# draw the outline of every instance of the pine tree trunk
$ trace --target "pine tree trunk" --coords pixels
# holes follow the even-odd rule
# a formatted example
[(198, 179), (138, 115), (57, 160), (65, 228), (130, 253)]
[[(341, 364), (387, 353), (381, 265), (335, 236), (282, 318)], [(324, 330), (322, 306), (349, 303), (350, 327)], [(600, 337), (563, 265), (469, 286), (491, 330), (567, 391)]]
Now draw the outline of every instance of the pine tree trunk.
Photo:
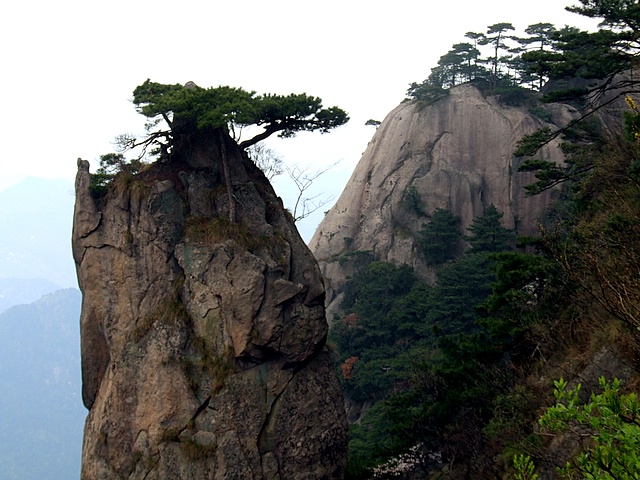
[(235, 223), (236, 219), (235, 199), (233, 193), (233, 187), (231, 179), (227, 156), (226, 152), (226, 148), (224, 136), (221, 128), (219, 131), (221, 156), (226, 186), (228, 195), (229, 207), (229, 219), (231, 223)]

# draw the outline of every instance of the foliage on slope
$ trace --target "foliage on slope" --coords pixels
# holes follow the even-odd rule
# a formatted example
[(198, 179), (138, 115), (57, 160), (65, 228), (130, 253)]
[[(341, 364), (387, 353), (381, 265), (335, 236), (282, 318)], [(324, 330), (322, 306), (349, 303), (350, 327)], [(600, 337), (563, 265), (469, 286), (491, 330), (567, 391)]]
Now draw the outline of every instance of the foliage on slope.
[[(551, 379), (578, 373), (602, 347), (613, 348), (631, 364), (637, 363), (639, 348), (638, 326), (640, 253), (640, 182), (637, 171), (640, 146), (636, 139), (610, 137), (592, 158), (593, 168), (581, 181), (573, 184), (555, 215), (556, 222), (543, 228), (540, 239), (529, 239), (526, 248), (512, 249), (513, 233), (499, 226), (499, 216), (490, 210), (474, 222), (466, 239), (471, 246), (463, 255), (439, 264), (435, 286), (420, 281), (409, 267), (373, 262), (360, 269), (347, 284), (343, 318), (335, 320), (331, 338), (337, 346), (345, 390), (350, 400), (373, 405), (351, 428), (349, 478), (386, 478), (379, 466), (404, 452), (414, 451), (411, 470), (426, 472), (450, 467), (449, 476), (502, 474), (510, 470), (513, 453), (528, 453), (536, 464), (547, 464), (549, 437), (540, 434), (536, 420), (551, 400)], [(481, 227), (489, 217), (497, 218), (499, 230)], [(506, 240), (493, 244), (497, 237)]]
[[(436, 285), (426, 285), (408, 267), (374, 263), (360, 269), (349, 282), (343, 318), (334, 321), (333, 338), (338, 347), (345, 389), (349, 399), (372, 405), (351, 428), (349, 478), (423, 478), (434, 472), (449, 478), (484, 478), (495, 477), (536, 478), (536, 468), (551, 478), (564, 461), (579, 467), (587, 452), (598, 452), (599, 432), (586, 428), (572, 444), (570, 432), (555, 436), (541, 431), (537, 420), (553, 401), (551, 380), (563, 376), (573, 377), (594, 367), (593, 358), (606, 350), (628, 367), (621, 392), (637, 390), (639, 379), (640, 273), (640, 115), (633, 99), (627, 96), (628, 111), (624, 115), (625, 135), (610, 134), (591, 116), (601, 108), (591, 101), (605, 98), (601, 106), (635, 90), (637, 82), (615, 76), (637, 64), (637, 42), (640, 20), (637, 3), (624, 0), (581, 0), (582, 6), (571, 8), (578, 14), (605, 19), (598, 32), (590, 33), (568, 27), (559, 32), (547, 27), (526, 33), (539, 36), (540, 50), (523, 53), (520, 59), (530, 62), (513, 76), (501, 75), (503, 57), (499, 56), (511, 24), (496, 24), (484, 35), (470, 33), (466, 36), (493, 46), (495, 54), (483, 63), (471, 45), (456, 45), (425, 82), (411, 85), (409, 96), (418, 101), (435, 101), (457, 82), (485, 78), (494, 94), (503, 86), (513, 89), (502, 92), (510, 98), (521, 94), (522, 85), (551, 84), (544, 99), (570, 101), (586, 108), (584, 118), (556, 131), (543, 131), (524, 139), (516, 155), (527, 157), (521, 169), (536, 172), (538, 181), (527, 189), (531, 195), (554, 187), (563, 189), (563, 201), (554, 208), (538, 239), (528, 239), (525, 249), (508, 249), (514, 233), (500, 232), (507, 240), (498, 248), (482, 249), (501, 237), (482, 230), (478, 218), (464, 239), (470, 247), (461, 257), (455, 216), (435, 211), (417, 239), (428, 262), (436, 268)], [(558, 166), (535, 158), (539, 146), (559, 136), (563, 138), (567, 164)], [(606, 478), (616, 478), (602, 462), (594, 467)], [(574, 468), (570, 478), (590, 478), (587, 471)], [(520, 469), (512, 471), (514, 457)], [(636, 397), (624, 393), (622, 400)]]
[[(455, 422), (462, 409), (471, 410), (482, 419), (490, 409), (496, 361), (517, 342), (520, 334), (519, 325), (512, 325), (497, 313), (516, 303), (509, 293), (541, 276), (542, 264), (536, 257), (525, 253), (512, 251), (514, 233), (500, 225), (501, 214), (492, 205), (470, 227), (467, 240), (472, 247), (459, 258), (445, 262), (438, 268), (437, 283), (432, 286), (418, 280), (409, 266), (397, 266), (382, 262), (372, 262), (355, 274), (345, 289), (344, 317), (335, 322), (332, 337), (338, 348), (345, 390), (352, 401), (369, 402), (375, 404), (352, 429), (351, 466), (354, 478), (367, 475), (368, 469), (383, 459), (419, 444), (428, 450), (438, 448), (445, 426)], [(516, 295), (519, 302), (524, 296), (534, 298), (536, 291)], [(446, 222), (453, 234), (457, 229), (456, 223)], [(440, 213), (432, 217), (435, 221), (446, 216)], [(500, 284), (495, 288), (492, 296), (492, 284)]]

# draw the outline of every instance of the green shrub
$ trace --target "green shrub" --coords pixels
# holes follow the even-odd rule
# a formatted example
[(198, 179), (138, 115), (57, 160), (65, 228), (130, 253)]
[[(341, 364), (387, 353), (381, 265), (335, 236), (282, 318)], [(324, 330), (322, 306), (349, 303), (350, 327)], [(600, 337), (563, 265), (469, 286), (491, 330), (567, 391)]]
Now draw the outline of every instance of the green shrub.
[(96, 172), (92, 175), (89, 189), (94, 197), (100, 197), (105, 194), (109, 185), (115, 178), (118, 174), (122, 173), (128, 176), (138, 174), (144, 163), (139, 159), (128, 160), (121, 154), (113, 153), (109, 153), (100, 156), (100, 166)]
[(404, 193), (402, 200), (400, 202), (400, 206), (405, 210), (410, 213), (414, 213), (415, 215), (422, 216), (424, 215), (422, 200), (420, 194), (415, 186), (409, 186)]
[(490, 95), (494, 95), (498, 97), (499, 103), (505, 106), (517, 107), (526, 105), (532, 101), (534, 97), (534, 93), (530, 90), (526, 88), (517, 86), (507, 86), (505, 87), (500, 87), (493, 89), (490, 93)]
[(593, 442), (586, 445), (573, 461), (567, 463), (559, 472), (566, 478), (574, 478), (575, 472), (588, 479), (627, 480), (640, 478), (640, 404), (635, 393), (621, 394), (620, 389), (621, 382), (617, 379), (609, 383), (602, 376), (599, 380), (602, 393), (592, 394), (588, 403), (582, 403), (579, 398), (581, 385), (568, 390), (568, 383), (562, 379), (554, 382), (554, 393), (557, 403), (548, 409), (540, 419), (541, 426), (551, 432), (570, 432), (582, 438), (587, 434)]
[(552, 114), (546, 109), (542, 107), (538, 106), (534, 106), (529, 109), (529, 112), (533, 115), (548, 123), (552, 123)]

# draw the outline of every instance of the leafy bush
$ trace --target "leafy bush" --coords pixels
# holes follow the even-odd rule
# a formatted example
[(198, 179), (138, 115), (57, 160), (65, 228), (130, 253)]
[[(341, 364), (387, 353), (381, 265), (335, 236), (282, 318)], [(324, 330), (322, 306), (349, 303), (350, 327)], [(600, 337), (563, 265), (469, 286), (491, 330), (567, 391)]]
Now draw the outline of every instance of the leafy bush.
[(94, 197), (100, 197), (104, 195), (111, 181), (115, 178), (117, 174), (122, 173), (128, 175), (134, 175), (138, 173), (143, 165), (142, 161), (138, 159), (127, 160), (122, 153), (109, 153), (100, 156), (100, 166), (97, 170), (91, 177), (91, 182), (89, 188)]
[(526, 88), (518, 86), (507, 86), (495, 88), (489, 93), (498, 97), (498, 100), (502, 105), (507, 106), (515, 107), (527, 105), (535, 98), (533, 92)]
[(515, 470), (514, 479), (517, 480), (536, 480), (540, 477), (535, 473), (535, 466), (531, 459), (528, 455), (516, 455), (513, 460)]
[(546, 109), (540, 106), (534, 106), (529, 109), (530, 113), (535, 116), (548, 123), (551, 123), (553, 119), (552, 116), (551, 112), (550, 112)]
[(540, 419), (540, 425), (552, 432), (568, 432), (582, 438), (587, 435), (592, 439), (593, 443), (584, 447), (575, 459), (558, 470), (566, 478), (575, 478), (573, 474), (578, 473), (587, 479), (620, 480), (634, 480), (640, 478), (640, 404), (635, 393), (623, 394), (619, 391), (621, 384), (618, 378), (609, 383), (602, 376), (599, 380), (602, 393), (592, 394), (589, 402), (582, 404), (579, 399), (581, 385), (571, 389), (567, 388), (569, 383), (562, 379), (554, 382), (554, 393), (557, 403), (548, 409)]

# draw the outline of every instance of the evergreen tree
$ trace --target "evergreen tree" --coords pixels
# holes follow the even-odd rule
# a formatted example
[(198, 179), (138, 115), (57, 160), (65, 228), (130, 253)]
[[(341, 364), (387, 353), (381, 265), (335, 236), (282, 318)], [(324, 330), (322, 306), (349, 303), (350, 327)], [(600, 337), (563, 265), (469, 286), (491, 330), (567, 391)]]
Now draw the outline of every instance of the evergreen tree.
[(444, 55), (440, 57), (437, 67), (430, 77), (430, 80), (434, 81), (438, 85), (444, 88), (448, 88), (457, 85), (460, 73), (462, 62), (461, 56), (455, 51), (451, 50)]
[[(337, 107), (323, 108), (321, 99), (304, 94), (276, 95), (269, 94), (261, 95), (238, 88), (223, 86), (212, 88), (202, 88), (189, 81), (186, 85), (174, 84), (161, 84), (147, 80), (133, 90), (133, 102), (138, 112), (148, 118), (146, 135), (142, 138), (123, 134), (116, 141), (121, 151), (140, 149), (139, 160), (148, 153), (158, 155), (161, 162), (169, 163), (175, 158), (175, 148), (180, 139), (192, 139), (194, 135), (206, 135), (215, 139), (212, 143), (218, 147), (229, 200), (229, 221), (235, 222), (235, 201), (227, 154), (227, 140), (234, 141), (239, 149), (247, 149), (276, 133), (281, 137), (291, 137), (301, 131), (318, 131), (325, 133), (347, 122), (349, 118), (345, 111)], [(263, 129), (250, 139), (239, 142), (235, 137), (235, 130), (251, 125)], [(182, 143), (189, 144), (190, 140)]]
[(565, 8), (569, 11), (592, 18), (599, 18), (603, 20), (601, 26), (606, 26), (612, 29), (626, 33), (623, 38), (633, 41), (637, 44), (639, 38), (632, 33), (640, 31), (640, 4), (635, 0), (579, 0), (582, 6), (573, 6)]
[[(542, 58), (547, 64), (550, 79), (561, 80), (581, 78), (586, 79), (602, 79), (611, 78), (615, 75), (631, 67), (632, 63), (629, 53), (617, 47), (621, 35), (611, 30), (601, 29), (593, 33), (580, 30), (574, 27), (566, 27), (553, 34), (554, 48), (560, 55), (548, 53)], [(598, 90), (599, 87), (569, 89), (556, 87), (556, 92), (545, 95), (544, 99), (548, 101), (565, 100), (581, 98), (590, 93), (591, 89)], [(524, 57), (528, 59), (534, 54)]]
[(437, 283), (431, 294), (423, 334), (428, 335), (431, 329), (435, 328), (439, 336), (450, 336), (462, 333), (468, 334), (477, 331), (475, 306), (483, 302), (491, 292), (491, 284), (495, 277), (491, 268), (492, 262), (486, 252), (471, 252), (462, 256), (459, 260), (447, 264), (438, 270), (437, 277)]
[(498, 211), (495, 205), (491, 204), (484, 212), (481, 216), (476, 218), (468, 229), (472, 233), (464, 238), (470, 243), (472, 252), (496, 252), (510, 250), (516, 236), (515, 231), (502, 227), (501, 222), (503, 214)]
[(471, 44), (466, 42), (464, 43), (460, 43), (453, 45), (452, 51), (456, 54), (460, 62), (459, 69), (461, 79), (465, 81), (469, 81), (475, 78), (477, 69), (477, 63), (480, 53), (478, 49)]
[(525, 45), (533, 45), (538, 50), (547, 50), (551, 48), (552, 44), (552, 36), (556, 29), (552, 23), (536, 23), (528, 26), (525, 30), (525, 33), (530, 37), (518, 39), (518, 42)]
[(535, 80), (536, 86), (540, 90), (548, 79), (551, 71), (551, 62), (559, 60), (560, 54), (553, 50), (553, 46), (554, 42), (552, 37), (557, 30), (551, 23), (536, 23), (528, 26), (524, 31), (529, 37), (517, 39), (518, 43), (522, 46), (523, 52), (520, 56), (520, 63), (519, 67), (525, 81), (529, 81), (529, 75), (532, 82)]
[(472, 80), (475, 76), (477, 68), (477, 61), (480, 53), (479, 50), (469, 43), (454, 44), (451, 50), (444, 55), (440, 57), (437, 67), (432, 70), (428, 80), (430, 84), (445, 88), (453, 87), (461, 82)]
[(465, 35), (466, 38), (468, 38), (473, 41), (473, 44), (474, 48), (478, 49), (478, 45), (482, 43), (485, 36), (483, 33), (471, 32), (467, 32)]
[(418, 246), (428, 262), (435, 265), (439, 265), (454, 258), (458, 250), (461, 234), (459, 230), (459, 226), (460, 218), (447, 210), (438, 207), (431, 216), (431, 222), (424, 225), (419, 234)]
[(485, 35), (480, 41), (480, 45), (491, 45), (494, 51), (493, 56), (489, 57), (488, 62), (491, 66), (492, 73), (491, 76), (491, 83), (492, 87), (496, 87), (498, 82), (499, 70), (499, 65), (507, 60), (509, 57), (500, 55), (500, 50), (508, 50), (506, 46), (506, 40), (513, 37), (508, 36), (506, 32), (514, 30), (513, 24), (504, 22), (489, 26)]
[[(556, 130), (545, 128), (523, 138), (515, 155), (533, 156), (541, 147), (562, 136), (569, 140), (562, 146), (568, 158), (568, 167), (539, 159), (527, 159), (518, 170), (536, 172), (537, 183), (527, 187), (530, 194), (538, 193), (564, 181), (580, 179), (592, 168), (591, 153), (584, 155), (580, 153), (592, 147), (597, 150), (601, 137), (600, 132), (591, 138), (571, 138), (572, 131), (588, 131), (591, 127), (588, 122), (596, 111), (616, 101), (622, 96), (637, 93), (638, 80), (628, 76), (616, 76), (622, 72), (631, 71), (637, 64), (640, 48), (640, 5), (634, 0), (580, 0), (581, 6), (568, 7), (567, 10), (593, 18), (602, 19), (600, 27), (595, 33), (568, 26), (551, 34), (553, 51), (524, 53), (523, 58), (551, 80), (551, 89), (543, 95), (542, 100), (547, 102), (560, 101), (572, 101), (584, 107), (581, 117)], [(577, 79), (598, 80), (595, 82), (572, 82)], [(613, 93), (605, 98), (607, 92)]]
[[(252, 125), (260, 127), (264, 130), (251, 138), (239, 143), (240, 148), (245, 149), (276, 133), (283, 137), (291, 137), (301, 131), (318, 131), (325, 133), (347, 122), (349, 116), (338, 107), (323, 108), (321, 99), (304, 94), (277, 95), (269, 94), (261, 95), (238, 88), (223, 86), (212, 88), (202, 88), (190, 82), (184, 86), (178, 84), (172, 85), (155, 83), (147, 80), (133, 91), (133, 101), (139, 113), (151, 119), (149, 135), (141, 141), (129, 146), (146, 145), (159, 142), (162, 137), (169, 140), (168, 148), (173, 135), (189, 130), (195, 130), (209, 128), (223, 128), (232, 132), (237, 128)], [(170, 127), (170, 131), (155, 129), (161, 119)]]
[[(352, 277), (345, 287), (344, 296), (342, 307), (343, 311), (355, 313), (360, 320), (358, 324), (362, 335), (362, 344), (364, 348), (377, 347), (383, 345), (392, 345), (395, 341), (397, 332), (395, 328), (394, 316), (390, 314), (397, 300), (408, 294), (416, 281), (416, 277), (412, 268), (405, 264), (398, 267), (386, 262), (372, 262), (363, 271), (359, 272)], [(351, 354), (358, 355), (362, 352), (351, 352)]]

